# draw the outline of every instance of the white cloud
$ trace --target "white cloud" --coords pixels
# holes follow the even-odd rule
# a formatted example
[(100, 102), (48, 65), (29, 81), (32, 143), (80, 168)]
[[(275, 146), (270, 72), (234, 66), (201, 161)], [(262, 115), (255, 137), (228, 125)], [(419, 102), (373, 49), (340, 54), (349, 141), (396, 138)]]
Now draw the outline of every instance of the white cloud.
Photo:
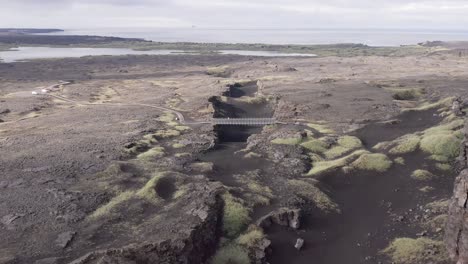
[(0, 27), (50, 27), (69, 28), (92, 27), (185, 27), (196, 25), (201, 27), (258, 28), (319, 28), (324, 27), (361, 28), (428, 28), (463, 29), (468, 20), (468, 2), (460, 0), (353, 0), (330, 0), (326, 1), (316, 0), (195, 0), (14, 0), (0, 0)]

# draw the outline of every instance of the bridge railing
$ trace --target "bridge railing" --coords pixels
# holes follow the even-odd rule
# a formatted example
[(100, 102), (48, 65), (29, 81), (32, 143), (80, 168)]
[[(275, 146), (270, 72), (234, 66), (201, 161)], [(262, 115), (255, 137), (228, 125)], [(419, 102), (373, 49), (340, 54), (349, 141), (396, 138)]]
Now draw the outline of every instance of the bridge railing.
[(215, 125), (234, 125), (255, 126), (261, 126), (268, 125), (276, 123), (276, 119), (274, 118), (214, 118), (210, 121)]

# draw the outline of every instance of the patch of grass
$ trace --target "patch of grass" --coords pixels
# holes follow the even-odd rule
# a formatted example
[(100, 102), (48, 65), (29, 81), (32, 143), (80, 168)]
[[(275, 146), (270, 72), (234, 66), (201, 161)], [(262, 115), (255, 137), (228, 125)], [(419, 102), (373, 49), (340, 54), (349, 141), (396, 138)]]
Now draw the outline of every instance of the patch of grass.
[(430, 172), (426, 170), (417, 169), (419, 170), (415, 170), (412, 174), (411, 177), (414, 179), (422, 181), (433, 179), (436, 176)]
[(214, 256), (212, 260), (211, 264), (249, 264), (251, 263), (250, 259), (248, 255), (248, 251), (243, 247), (242, 246), (232, 243), (219, 249)]
[(422, 89), (414, 88), (394, 88), (390, 89), (387, 89), (394, 93), (392, 95), (393, 99), (398, 100), (412, 100), (416, 99), (422, 95), (424, 91)]
[(183, 126), (177, 125), (179, 126), (175, 126), (174, 128), (179, 131), (186, 131), (191, 130), (191, 128), (187, 126)]
[(175, 143), (171, 146), (176, 149), (183, 148), (186, 146), (184, 145), (179, 143)]
[(259, 158), (262, 156), (259, 154), (254, 152), (250, 152), (246, 154), (243, 156), (246, 158)]
[(271, 141), (273, 144), (290, 145), (297, 145), (301, 143), (302, 139), (300, 138), (277, 138)]
[(158, 141), (155, 136), (154, 134), (147, 134), (149, 135), (144, 135), (143, 137), (145, 141), (145, 143), (148, 143), (153, 144), (158, 143)]
[(351, 167), (362, 170), (370, 170), (374, 171), (383, 172), (387, 170), (391, 167), (393, 163), (386, 155), (378, 153), (368, 153), (362, 155), (356, 160), (351, 164)]
[(313, 162), (312, 167), (312, 169), (308, 172), (307, 176), (315, 176), (328, 172), (332, 171), (339, 168), (347, 165), (351, 162), (356, 159), (360, 156), (368, 152), (364, 150), (358, 150), (344, 157), (338, 159), (326, 161), (321, 161)]
[(327, 213), (333, 212), (338, 213), (340, 212), (339, 206), (334, 202), (332, 201), (330, 197), (313, 184), (307, 181), (303, 180), (288, 180), (288, 186), (292, 189), (294, 193), (313, 202), (319, 209)]
[(180, 132), (178, 130), (168, 129), (166, 130), (159, 130), (155, 133), (153, 134), (158, 138), (163, 139), (168, 138), (175, 137), (180, 135)]
[(250, 248), (257, 244), (257, 243), (265, 238), (265, 234), (264, 233), (261, 229), (254, 225), (251, 225), (246, 233), (243, 234), (236, 239), (236, 241), (238, 244), (243, 246), (247, 248)]
[(327, 144), (321, 140), (317, 139), (311, 139), (307, 141), (300, 144), (302, 146), (312, 152), (317, 153), (322, 153), (326, 151), (328, 147), (328, 144)]
[(153, 176), (141, 189), (136, 192), (136, 196), (143, 198), (149, 201), (154, 201), (158, 199), (158, 196), (155, 189), (158, 183), (165, 175), (165, 173), (157, 173), (153, 175)]
[(435, 159), (435, 160), (443, 162), (453, 160), (458, 156), (460, 148), (461, 140), (452, 134), (433, 134), (428, 136), (424, 136), (420, 143), (420, 147), (423, 151), (432, 155), (431, 158)]
[(436, 166), (439, 170), (444, 171), (451, 171), (452, 169), (452, 165), (445, 163), (436, 163)]
[(405, 165), (405, 159), (402, 157), (398, 157), (394, 159), (394, 162), (397, 164), (401, 165)]
[(213, 171), (214, 165), (213, 163), (209, 162), (195, 162), (197, 163), (192, 163), (190, 166), (191, 169), (201, 173), (207, 173)]
[(189, 153), (176, 153), (174, 156), (178, 158), (189, 157), (192, 155)]
[(454, 131), (463, 127), (465, 122), (463, 119), (457, 119), (448, 123), (433, 127), (430, 128), (424, 131), (424, 134), (427, 135), (443, 134), (447, 132), (448, 131)]
[[(436, 241), (426, 238), (420, 238), (416, 239), (408, 238), (396, 238), (385, 250), (384, 248), (383, 253), (387, 254), (395, 263), (400, 264), (406, 264), (438, 262), (446, 261), (448, 257), (446, 253), (444, 243), (440, 241)], [(435, 255), (428, 251), (436, 252)]]
[(223, 196), (224, 203), (223, 222), (223, 229), (226, 235), (231, 238), (235, 237), (243, 231), (251, 220), (250, 215), (250, 210), (243, 205), (243, 201), (241, 199), (233, 197), (230, 193), (225, 193)]
[(100, 207), (91, 214), (89, 218), (94, 219), (100, 218), (104, 216), (109, 215), (112, 213), (113, 209), (124, 202), (130, 200), (133, 196), (134, 198), (134, 192), (132, 191), (128, 191), (121, 193), (116, 196), (103, 206)]
[(447, 214), (442, 214), (434, 217), (425, 222), (424, 225), (425, 228), (432, 229), (433, 232), (438, 229), (444, 229), (448, 216)]
[(427, 102), (417, 107), (413, 108), (404, 109), (403, 112), (408, 111), (424, 111), (438, 108), (445, 107), (450, 107), (455, 97), (449, 97), (440, 100), (436, 102), (431, 103)]
[(340, 138), (339, 136), (337, 143), (341, 146), (350, 149), (362, 148), (362, 143), (360, 139), (356, 137), (352, 136), (341, 136)]
[(154, 147), (149, 150), (138, 155), (137, 158), (137, 159), (146, 161), (150, 161), (156, 159), (154, 158), (159, 158), (164, 156), (165, 155), (164, 148), (162, 147)]
[(327, 125), (324, 124), (310, 123), (306, 125), (322, 134), (331, 134), (335, 133), (335, 131), (327, 126)]
[(217, 67), (209, 67), (206, 72), (209, 76), (210, 75), (217, 77), (228, 77), (228, 72), (229, 66), (219, 66)]
[(396, 141), (396, 146), (389, 150), (390, 155), (391, 154), (403, 154), (413, 152), (418, 149), (420, 141), (420, 137), (416, 135), (408, 135), (400, 138)]

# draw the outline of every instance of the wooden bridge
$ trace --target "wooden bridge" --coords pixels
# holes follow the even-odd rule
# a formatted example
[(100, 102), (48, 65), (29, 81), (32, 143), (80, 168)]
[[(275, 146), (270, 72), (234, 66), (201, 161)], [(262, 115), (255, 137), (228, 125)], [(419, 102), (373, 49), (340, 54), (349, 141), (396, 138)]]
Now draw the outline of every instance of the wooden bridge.
[(232, 125), (253, 126), (262, 126), (266, 125), (275, 124), (277, 119), (273, 118), (213, 118), (211, 121), (212, 124), (217, 125)]

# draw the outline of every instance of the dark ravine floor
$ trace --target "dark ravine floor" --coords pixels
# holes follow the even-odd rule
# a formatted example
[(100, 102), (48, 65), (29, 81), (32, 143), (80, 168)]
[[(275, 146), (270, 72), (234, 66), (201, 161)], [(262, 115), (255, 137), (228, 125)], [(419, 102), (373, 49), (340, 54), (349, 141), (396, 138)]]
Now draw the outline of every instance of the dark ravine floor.
[[(429, 160), (427, 155), (419, 151), (414, 153), (399, 155), (405, 159), (405, 165), (394, 164), (391, 169), (383, 173), (357, 171), (349, 174), (338, 172), (328, 174), (321, 178), (322, 183), (330, 189), (331, 197), (341, 208), (341, 214), (329, 215), (308, 215), (304, 221), (302, 230), (294, 231), (277, 227), (269, 232), (269, 237), (272, 241), (272, 254), (269, 260), (271, 264), (290, 263), (317, 263), (324, 264), (347, 263), (391, 263), (380, 251), (389, 245), (392, 239), (400, 237), (416, 237), (417, 233), (424, 231), (412, 218), (417, 211), (419, 207), (435, 200), (449, 197), (452, 190), (455, 173), (446, 171), (443, 176), (428, 182), (420, 183), (409, 177), (415, 169), (425, 169), (431, 171), (437, 171), (434, 161)], [(435, 116), (433, 110), (423, 112), (410, 112), (399, 117), (400, 123), (392, 125), (377, 123), (371, 123), (355, 133), (365, 144), (371, 147), (376, 143), (394, 139), (405, 134), (423, 130), (437, 124), (441, 119)], [(293, 246), (299, 236), (307, 242), (302, 251), (297, 251)], [(427, 185), (434, 187), (434, 191), (425, 194), (417, 189)], [(390, 159), (397, 157), (389, 155)]]

